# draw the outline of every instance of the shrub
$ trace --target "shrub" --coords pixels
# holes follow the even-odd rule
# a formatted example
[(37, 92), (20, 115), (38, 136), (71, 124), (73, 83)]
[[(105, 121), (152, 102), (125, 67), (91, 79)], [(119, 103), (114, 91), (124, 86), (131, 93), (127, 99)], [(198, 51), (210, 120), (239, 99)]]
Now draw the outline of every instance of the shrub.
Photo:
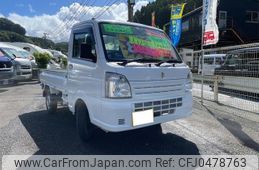
[(67, 59), (68, 58), (62, 57), (61, 62), (62, 60), (62, 65), (64, 69), (67, 67), (67, 62), (68, 64)]
[(34, 55), (36, 62), (39, 68), (43, 68), (43, 69), (47, 68), (47, 66), (50, 60), (51, 60), (51, 56), (47, 53), (40, 53), (36, 52), (32, 55)]

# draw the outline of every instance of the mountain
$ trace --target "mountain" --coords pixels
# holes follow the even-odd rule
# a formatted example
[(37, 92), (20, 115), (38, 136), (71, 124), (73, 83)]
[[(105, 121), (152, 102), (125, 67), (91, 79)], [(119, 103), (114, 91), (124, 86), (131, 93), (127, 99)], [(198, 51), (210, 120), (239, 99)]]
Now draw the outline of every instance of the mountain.
[(3, 31), (8, 31), (16, 33), (24, 36), (26, 34), (26, 30), (21, 26), (18, 24), (16, 24), (9, 20), (5, 18), (0, 18), (0, 30)]
[(46, 49), (51, 48), (49, 49), (54, 49), (64, 52), (62, 53), (67, 53), (68, 49), (67, 43), (66, 42), (62, 43), (55, 43), (52, 41), (51, 40), (38, 37), (26, 36), (26, 30), (21, 25), (14, 23), (11, 21), (5, 18), (0, 18), (0, 41), (3, 42), (22, 42), (31, 43)]

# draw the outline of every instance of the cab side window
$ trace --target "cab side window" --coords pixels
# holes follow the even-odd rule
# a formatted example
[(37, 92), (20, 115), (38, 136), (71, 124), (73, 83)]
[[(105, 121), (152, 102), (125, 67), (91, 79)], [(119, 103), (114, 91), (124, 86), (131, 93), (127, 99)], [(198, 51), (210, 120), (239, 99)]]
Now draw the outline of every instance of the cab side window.
[(94, 37), (93, 32), (91, 28), (84, 30), (84, 32), (80, 33), (74, 33), (73, 48), (73, 58), (77, 58), (80, 59), (85, 60), (96, 63), (97, 57), (96, 53)]

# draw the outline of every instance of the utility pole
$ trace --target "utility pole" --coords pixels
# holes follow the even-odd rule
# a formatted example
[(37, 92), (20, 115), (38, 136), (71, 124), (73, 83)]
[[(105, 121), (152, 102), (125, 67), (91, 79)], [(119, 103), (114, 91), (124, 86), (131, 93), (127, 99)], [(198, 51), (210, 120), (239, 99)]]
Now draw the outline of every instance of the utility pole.
[(48, 33), (43, 33), (43, 39), (45, 39), (46, 41)]
[(45, 47), (43, 48), (47, 48), (47, 39), (48, 33), (43, 33), (43, 38), (45, 42), (44, 45)]
[(128, 20), (129, 22), (133, 22), (133, 7), (135, 4), (135, 0), (128, 0)]

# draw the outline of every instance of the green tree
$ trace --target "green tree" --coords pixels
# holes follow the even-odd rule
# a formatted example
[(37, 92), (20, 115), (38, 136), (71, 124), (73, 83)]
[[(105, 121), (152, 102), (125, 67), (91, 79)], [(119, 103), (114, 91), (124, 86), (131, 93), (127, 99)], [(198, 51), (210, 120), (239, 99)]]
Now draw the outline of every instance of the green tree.
[(0, 31), (0, 41), (5, 42), (23, 42), (32, 43), (32, 41), (26, 37), (17, 33), (8, 31)]
[(45, 49), (52, 48), (56, 47), (55, 46), (55, 43), (52, 41), (51, 40), (38, 37), (28, 37), (33, 43), (34, 44), (41, 47)]
[(21, 26), (18, 24), (16, 24), (9, 20), (5, 18), (0, 18), (0, 30), (3, 31), (7, 31), (14, 32), (21, 35), (25, 35), (26, 34), (26, 30)]
[(59, 42), (61, 43), (56, 43), (54, 49), (60, 51), (65, 54), (67, 54), (68, 50), (68, 42)]
[(148, 4), (147, 6), (141, 8), (141, 10), (136, 11), (135, 15), (134, 16), (134, 21), (140, 23), (148, 25), (151, 25), (151, 13), (154, 12), (156, 13), (156, 25), (160, 28), (162, 29), (164, 24), (168, 23), (170, 20), (171, 6), (172, 4), (187, 3), (185, 8), (184, 13), (187, 13), (196, 8), (202, 5), (202, 0), (161, 0), (157, 0), (153, 2)]

